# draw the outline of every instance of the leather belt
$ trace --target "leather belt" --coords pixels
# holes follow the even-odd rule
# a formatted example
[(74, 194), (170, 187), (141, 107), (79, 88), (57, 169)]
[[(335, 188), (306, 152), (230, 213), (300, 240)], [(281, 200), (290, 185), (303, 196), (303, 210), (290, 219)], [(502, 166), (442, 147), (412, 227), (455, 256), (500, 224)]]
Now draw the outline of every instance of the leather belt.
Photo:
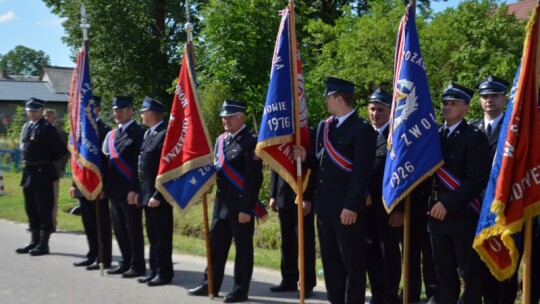
[(50, 163), (52, 162), (48, 160), (45, 160), (41, 161), (22, 161), (23, 168), (24, 167), (32, 166), (36, 166), (45, 165)]
[(432, 200), (436, 202), (442, 200), (440, 199), (444, 199), (450, 192), (446, 191), (446, 192), (437, 191), (433, 190), (431, 196)]

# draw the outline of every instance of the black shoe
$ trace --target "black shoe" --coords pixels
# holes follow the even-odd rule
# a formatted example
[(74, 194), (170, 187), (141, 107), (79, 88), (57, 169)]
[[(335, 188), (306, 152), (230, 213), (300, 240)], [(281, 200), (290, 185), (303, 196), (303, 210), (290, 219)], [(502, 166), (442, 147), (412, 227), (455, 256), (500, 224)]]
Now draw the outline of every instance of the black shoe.
[(284, 292), (297, 291), (297, 285), (295, 284), (284, 284), (283, 282), (279, 284), (280, 285), (270, 287), (270, 291), (273, 292)]
[[(128, 270), (129, 268), (129, 267), (121, 265), (118, 266), (112, 269), (107, 271), (107, 274), (113, 275), (118, 274), (122, 274)], [(96, 269), (99, 269), (99, 264), (97, 266), (98, 268)]]
[(312, 289), (306, 289), (304, 294), (304, 298), (306, 299), (310, 298), (314, 296), (314, 293)]
[(35, 256), (39, 256), (46, 255), (50, 253), (48, 247), (42, 247), (38, 246), (35, 248), (30, 250), (29, 253), (30, 255)]
[(16, 253), (21, 254), (28, 254), (30, 250), (34, 249), (38, 244), (37, 242), (35, 243), (31, 243), (33, 242), (29, 243), (23, 247), (18, 248), (16, 249)]
[(77, 262), (75, 262), (72, 264), (76, 267), (88, 266), (94, 263), (94, 261), (95, 259), (92, 259), (86, 258), (81, 261)]
[(81, 215), (81, 213), (80, 206), (75, 206), (77, 207), (72, 208), (70, 212), (71, 215), (77, 215), (77, 216)]
[(154, 279), (156, 277), (156, 273), (152, 272), (150, 274), (142, 278), (139, 278), (137, 281), (140, 283), (147, 283)]
[(133, 268), (130, 268), (130, 269), (122, 274), (122, 277), (125, 278), (132, 278), (142, 276), (146, 275), (145, 274), (145, 270), (137, 270)]
[[(95, 262), (91, 264), (86, 267), (87, 270), (99, 270), (100, 268), (100, 263), (97, 261), (95, 261)], [(109, 269), (111, 268), (111, 264), (109, 262), (108, 264), (104, 264), (104, 269)]]
[(225, 296), (223, 303), (236, 303), (246, 301), (248, 298), (247, 294), (242, 294), (230, 293)]
[(191, 289), (188, 289), (188, 293), (189, 295), (200, 296), (208, 296), (208, 285), (204, 284)]
[(148, 282), (148, 286), (160, 286), (169, 284), (172, 280), (173, 279), (169, 277), (165, 277), (158, 275), (150, 281)]

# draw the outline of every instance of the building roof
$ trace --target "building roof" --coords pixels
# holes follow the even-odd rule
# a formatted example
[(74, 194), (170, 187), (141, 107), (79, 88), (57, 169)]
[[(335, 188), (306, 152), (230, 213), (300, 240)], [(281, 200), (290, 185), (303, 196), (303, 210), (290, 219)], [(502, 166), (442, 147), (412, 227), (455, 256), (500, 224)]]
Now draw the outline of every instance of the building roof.
[(530, 16), (531, 11), (536, 7), (537, 1), (538, 0), (525, 0), (514, 3), (506, 5), (508, 6), (508, 14), (512, 14), (515, 15), (516, 19), (525, 20), (523, 19), (528, 19)]
[(41, 99), (50, 102), (55, 102), (68, 103), (68, 94), (59, 94), (52, 92), (50, 87), (46, 81), (18, 81), (4, 80), (0, 82), (0, 100), (13, 101), (19, 101), (23, 102), (32, 97)]
[(74, 68), (61, 67), (53, 66), (44, 66), (40, 75), (39, 80), (49, 82), (51, 86), (51, 90), (55, 93), (63, 93), (67, 94), (69, 93), (71, 77), (73, 72)]

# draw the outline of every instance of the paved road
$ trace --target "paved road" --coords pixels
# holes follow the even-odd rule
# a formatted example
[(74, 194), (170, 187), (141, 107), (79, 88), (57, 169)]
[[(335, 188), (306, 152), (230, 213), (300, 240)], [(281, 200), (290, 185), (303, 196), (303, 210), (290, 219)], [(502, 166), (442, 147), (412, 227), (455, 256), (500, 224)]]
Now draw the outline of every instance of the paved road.
[[(105, 275), (101, 277), (98, 271), (88, 271), (83, 268), (73, 267), (72, 263), (82, 259), (87, 250), (86, 237), (82, 234), (62, 232), (52, 234), (50, 243), (51, 254), (38, 257), (16, 254), (14, 250), (29, 240), (29, 234), (26, 230), (26, 225), (0, 220), (0, 257), (0, 303), (5, 304), (31, 303), (36, 304), (70, 304), (75, 303), (82, 304), (89, 303), (93, 304), (122, 303), (136, 304), (141, 303), (221, 303), (224, 295), (232, 288), (232, 264), (227, 265), (225, 278), (220, 295), (212, 300), (206, 297), (187, 296), (187, 289), (196, 286), (201, 279), (206, 262), (204, 258), (177, 254), (173, 256), (175, 275), (171, 285), (156, 287), (150, 287), (139, 283), (134, 279), (124, 279), (118, 276)], [(259, 268), (255, 268), (248, 303), (298, 303), (297, 293), (293, 292), (276, 294), (269, 292), (269, 287), (281, 281), (279, 272)], [(305, 303), (327, 303), (324, 282), (319, 281), (313, 298), (307, 299)], [(114, 260), (119, 258), (118, 246), (113, 242)]]

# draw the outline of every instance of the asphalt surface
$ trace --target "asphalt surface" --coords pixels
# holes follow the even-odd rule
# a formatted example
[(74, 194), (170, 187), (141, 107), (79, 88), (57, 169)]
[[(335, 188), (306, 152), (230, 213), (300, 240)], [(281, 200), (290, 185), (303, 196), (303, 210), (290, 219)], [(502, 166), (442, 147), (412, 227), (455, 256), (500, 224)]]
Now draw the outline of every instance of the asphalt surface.
[[(136, 279), (125, 279), (117, 275), (107, 275), (101, 276), (99, 271), (88, 271), (83, 267), (74, 267), (73, 263), (82, 260), (88, 249), (84, 233), (58, 232), (51, 235), (49, 255), (35, 257), (24, 254), (16, 254), (15, 249), (27, 243), (31, 236), (26, 230), (27, 225), (0, 220), (0, 254), (2, 258), (0, 264), (0, 304), (31, 303), (35, 304), (84, 303), (100, 304), (111, 303), (218, 303), (223, 301), (223, 297), (232, 289), (233, 263), (227, 263), (225, 279), (219, 297), (214, 298), (189, 296), (186, 289), (196, 287), (201, 280), (206, 263), (205, 258), (178, 254), (173, 255), (175, 275), (170, 285), (155, 287), (149, 287), (145, 284), (138, 283)], [(251, 284), (248, 303), (299, 303), (298, 292), (270, 293), (269, 287), (279, 283), (281, 279), (280, 272), (255, 267)], [(312, 298), (306, 299), (305, 303), (327, 303), (324, 282), (319, 280)], [(119, 251), (117, 245), (113, 239), (113, 260), (119, 260)]]

